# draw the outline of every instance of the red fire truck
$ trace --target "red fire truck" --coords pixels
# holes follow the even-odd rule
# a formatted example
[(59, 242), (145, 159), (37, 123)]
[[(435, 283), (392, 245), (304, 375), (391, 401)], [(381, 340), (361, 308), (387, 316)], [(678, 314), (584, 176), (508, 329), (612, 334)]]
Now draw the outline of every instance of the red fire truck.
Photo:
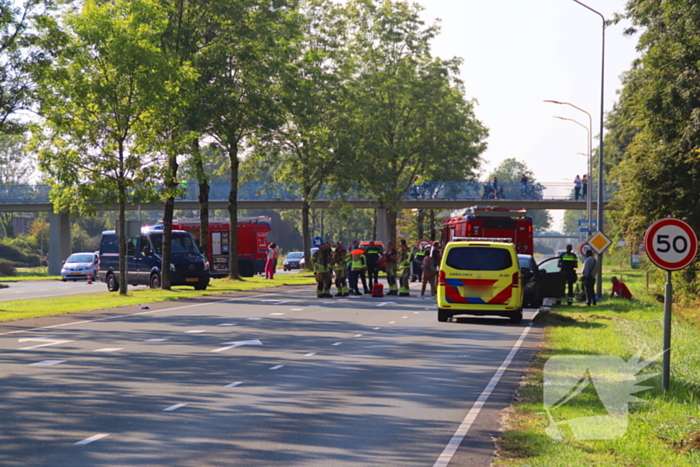
[[(271, 218), (263, 216), (256, 217), (238, 217), (238, 260), (239, 274), (244, 277), (250, 277), (257, 273), (264, 272), (268, 242), (267, 236), (271, 229)], [(229, 261), (229, 235), (230, 223), (229, 218), (209, 218), (209, 234), (207, 250), (205, 254), (211, 264), (211, 277), (223, 277), (229, 274), (230, 270)], [(199, 218), (183, 218), (173, 220), (173, 228), (189, 231), (198, 243), (199, 240), (200, 222)]]
[(443, 221), (442, 236), (443, 245), (456, 237), (510, 238), (515, 245), (518, 253), (532, 255), (534, 250), (532, 217), (527, 216), (525, 210), (510, 210), (506, 208), (499, 208), (475, 206), (452, 212), (452, 216)]

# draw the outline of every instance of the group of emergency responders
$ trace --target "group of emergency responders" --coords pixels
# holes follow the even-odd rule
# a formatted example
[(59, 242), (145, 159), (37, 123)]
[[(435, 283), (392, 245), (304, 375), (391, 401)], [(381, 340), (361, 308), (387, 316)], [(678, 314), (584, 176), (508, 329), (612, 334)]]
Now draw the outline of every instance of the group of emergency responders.
[[(331, 287), (334, 278), (337, 291), (334, 297), (342, 297), (352, 295), (358, 296), (363, 295), (358, 289), (358, 280), (361, 280), (365, 294), (371, 294), (374, 285), (378, 284), (379, 260), (383, 257), (386, 262), (385, 266), (389, 290), (385, 295), (410, 296), (410, 290), (409, 283), (414, 275), (412, 271), (413, 262), (415, 258), (414, 253), (406, 244), (406, 240), (401, 239), (397, 250), (392, 242), (388, 242), (386, 251), (382, 252), (372, 240), (364, 251), (356, 240), (348, 250), (341, 242), (336, 242), (333, 247), (330, 242), (323, 242), (318, 250), (311, 256), (312, 267), (317, 279), (317, 298), (332, 298)], [(365, 280), (369, 278), (369, 286)]]

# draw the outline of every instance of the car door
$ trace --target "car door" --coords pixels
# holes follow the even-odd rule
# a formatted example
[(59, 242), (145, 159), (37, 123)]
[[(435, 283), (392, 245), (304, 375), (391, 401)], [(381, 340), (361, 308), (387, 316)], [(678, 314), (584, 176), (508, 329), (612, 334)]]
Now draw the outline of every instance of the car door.
[(565, 296), (565, 278), (558, 265), (559, 257), (552, 257), (554, 258), (549, 258), (539, 263), (537, 275), (539, 292), (541, 297), (546, 297), (559, 298)]

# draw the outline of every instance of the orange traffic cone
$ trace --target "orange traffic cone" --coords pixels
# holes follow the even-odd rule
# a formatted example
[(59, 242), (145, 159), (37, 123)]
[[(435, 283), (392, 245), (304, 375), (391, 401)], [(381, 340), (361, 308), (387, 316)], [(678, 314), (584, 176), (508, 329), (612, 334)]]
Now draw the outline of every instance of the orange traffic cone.
[(89, 272), (87, 276), (87, 284), (89, 285), (93, 283), (92, 280), (92, 272)]

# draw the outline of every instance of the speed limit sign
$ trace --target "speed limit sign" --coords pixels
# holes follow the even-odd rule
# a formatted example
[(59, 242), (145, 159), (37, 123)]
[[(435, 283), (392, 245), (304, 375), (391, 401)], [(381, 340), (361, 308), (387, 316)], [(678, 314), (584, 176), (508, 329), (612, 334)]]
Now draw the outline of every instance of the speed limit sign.
[(644, 240), (644, 246), (650, 260), (660, 268), (669, 271), (681, 270), (688, 266), (696, 257), (698, 248), (698, 241), (694, 230), (684, 221), (674, 218), (665, 218), (657, 221), (648, 228)]

